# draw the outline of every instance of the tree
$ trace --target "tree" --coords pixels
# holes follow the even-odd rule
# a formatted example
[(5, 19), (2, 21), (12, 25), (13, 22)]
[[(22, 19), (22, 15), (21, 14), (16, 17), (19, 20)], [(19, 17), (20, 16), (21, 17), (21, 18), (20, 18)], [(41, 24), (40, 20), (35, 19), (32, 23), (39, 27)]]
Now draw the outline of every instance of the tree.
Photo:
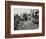
[(27, 21), (27, 14), (25, 12), (23, 15), (24, 20)]
[(17, 30), (19, 27), (19, 25), (18, 25), (20, 22), (18, 14), (14, 16), (14, 30)]

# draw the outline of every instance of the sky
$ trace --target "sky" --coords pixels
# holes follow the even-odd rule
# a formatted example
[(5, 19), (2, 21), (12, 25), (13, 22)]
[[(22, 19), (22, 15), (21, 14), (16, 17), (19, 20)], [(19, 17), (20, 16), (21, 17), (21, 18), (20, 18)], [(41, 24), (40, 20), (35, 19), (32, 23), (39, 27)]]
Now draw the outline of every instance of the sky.
[[(31, 14), (33, 9), (30, 9), (26, 8), (28, 9), (24, 8), (15, 8), (13, 9), (14, 11), (14, 15), (18, 14), (19, 15), (25, 13), (25, 10), (27, 14), (28, 13), (29, 14), (30, 12)], [(39, 11), (39, 9), (34, 9), (34, 12)]]

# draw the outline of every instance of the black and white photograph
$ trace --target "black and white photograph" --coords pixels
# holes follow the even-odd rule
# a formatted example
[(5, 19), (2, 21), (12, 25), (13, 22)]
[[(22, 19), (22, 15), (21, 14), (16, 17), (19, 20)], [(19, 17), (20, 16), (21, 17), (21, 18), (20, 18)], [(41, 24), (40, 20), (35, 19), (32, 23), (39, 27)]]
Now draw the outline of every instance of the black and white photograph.
[(39, 9), (35, 9), (23, 8), (15, 8), (13, 9), (14, 13), (14, 30), (32, 30), (40, 28), (39, 27)]
[[(33, 6), (24, 6), (14, 5), (16, 6), (12, 5), (11, 8), (11, 33), (14, 34), (18, 34), (29, 33), (36, 33), (40, 32), (41, 34), (42, 30), (42, 8), (41, 7)], [(20, 33), (18, 33), (18, 32), (19, 32)]]

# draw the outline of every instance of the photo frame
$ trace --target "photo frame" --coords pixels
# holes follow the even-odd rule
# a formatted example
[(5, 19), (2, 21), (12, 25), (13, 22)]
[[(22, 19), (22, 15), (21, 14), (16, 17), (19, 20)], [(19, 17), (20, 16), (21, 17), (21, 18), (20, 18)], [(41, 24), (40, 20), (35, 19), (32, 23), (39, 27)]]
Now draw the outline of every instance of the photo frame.
[[(35, 2), (19, 2), (19, 1), (5, 1), (5, 38), (16, 38), (17, 37), (18, 38), (18, 37), (34, 37), (34, 36), (44, 36), (45, 35), (45, 4), (44, 3), (35, 3)], [(16, 22), (17, 20), (16, 19), (18, 19), (18, 18), (15, 18), (17, 12), (17, 14), (19, 15), (20, 19), (19, 21), (20, 23), (19, 23), (19, 26), (21, 26), (21, 23), (22, 23), (22, 28), (19, 27), (19, 28), (18, 27), (16, 28), (16, 26), (18, 26), (18, 24), (16, 25), (17, 22)], [(26, 13), (27, 14), (27, 19), (23, 19), (25, 16), (21, 19), (21, 15), (20, 14), (22, 14), (23, 12), (26, 12), (24, 14)], [(35, 21), (35, 22), (33, 21), (33, 25), (32, 25), (32, 21), (31, 20), (32, 20), (37, 17), (38, 20), (37, 20), (38, 22)], [(38, 14), (34, 14), (34, 18), (32, 17), (32, 14), (30, 15), (30, 13), (38, 13)], [(29, 15), (31, 16), (31, 17), (30, 17), (31, 19), (27, 20), (29, 17)], [(30, 9), (32, 12), (30, 12)], [(27, 23), (26, 25), (25, 23)], [(38, 26), (36, 27), (36, 25)], [(32, 28), (31, 26), (33, 26)], [(24, 23), (24, 26), (23, 23)], [(38, 15), (38, 17), (37, 16)], [(24, 20), (22, 21), (22, 20)], [(27, 12), (28, 12), (28, 13)], [(32, 18), (31, 17), (32, 17)], [(33, 19), (32, 18), (33, 18)], [(35, 19), (36, 20), (36, 19)], [(30, 20), (30, 21), (29, 21)], [(31, 23), (31, 24), (30, 23)], [(29, 24), (29, 25), (28, 25)], [(15, 25), (16, 25), (16, 26)], [(27, 25), (28, 25), (28, 26)], [(35, 27), (34, 27), (35, 26)], [(34, 29), (35, 28), (35, 29)]]

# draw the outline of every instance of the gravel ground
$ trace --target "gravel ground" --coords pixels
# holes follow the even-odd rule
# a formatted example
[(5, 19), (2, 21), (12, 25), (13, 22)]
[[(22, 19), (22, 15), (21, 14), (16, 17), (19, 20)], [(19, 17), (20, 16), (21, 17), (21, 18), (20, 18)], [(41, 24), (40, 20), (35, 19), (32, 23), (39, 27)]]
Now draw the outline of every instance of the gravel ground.
[(31, 22), (28, 21), (24, 22), (24, 21), (20, 23), (18, 30), (28, 30), (33, 29), (37, 29), (39, 25), (38, 24), (34, 24), (30, 21)]

